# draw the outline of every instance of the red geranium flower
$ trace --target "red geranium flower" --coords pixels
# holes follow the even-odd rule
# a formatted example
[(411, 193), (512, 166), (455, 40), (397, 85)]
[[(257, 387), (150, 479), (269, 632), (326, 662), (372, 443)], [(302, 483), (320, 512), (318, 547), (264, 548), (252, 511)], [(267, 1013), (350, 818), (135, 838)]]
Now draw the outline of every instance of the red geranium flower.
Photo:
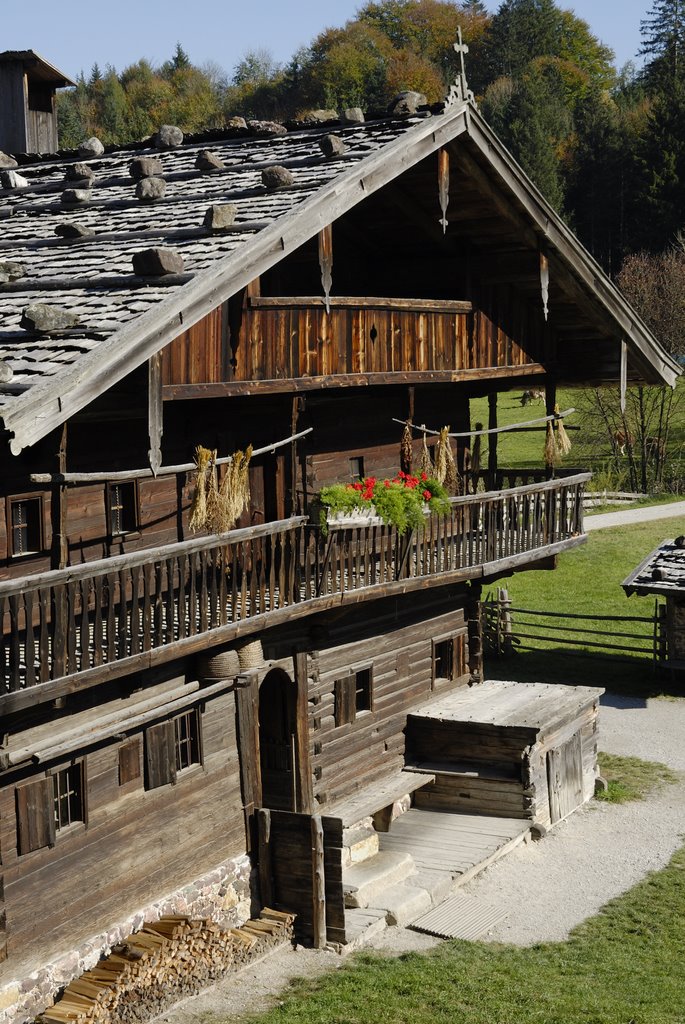
[(429, 501), (432, 497), (431, 491), (427, 489), (423, 491), (423, 498), (427, 501)]

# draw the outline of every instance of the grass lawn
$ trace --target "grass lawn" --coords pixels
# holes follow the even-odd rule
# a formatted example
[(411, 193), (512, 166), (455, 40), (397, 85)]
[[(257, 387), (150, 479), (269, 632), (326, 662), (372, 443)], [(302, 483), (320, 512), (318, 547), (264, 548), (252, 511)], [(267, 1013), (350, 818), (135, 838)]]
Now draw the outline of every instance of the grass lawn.
[[(507, 589), (514, 608), (586, 614), (650, 616), (655, 612), (652, 598), (626, 597), (620, 585), (624, 578), (664, 539), (685, 531), (685, 521), (676, 518), (591, 532), (584, 546), (561, 555), (557, 570), (518, 573), (498, 584)], [(622, 662), (620, 653), (579, 653), (558, 646), (555, 642), (525, 640), (535, 649), (515, 652), (512, 657), (499, 659), (486, 653), (486, 676), (490, 678), (511, 678), (523, 681), (539, 680), (604, 686), (611, 689), (648, 695), (661, 693), (670, 687), (670, 679), (654, 675), (649, 657), (624, 656), (629, 660)], [(600, 635), (567, 633), (573, 639), (597, 641), (604, 639), (648, 653), (651, 649), (652, 626), (648, 623), (593, 623), (591, 627), (600, 631)], [(567, 627), (571, 623), (563, 619), (552, 620), (513, 613), (515, 635), (517, 627), (524, 632), (546, 631), (551, 621)], [(613, 640), (606, 633), (611, 628), (624, 633), (640, 632), (644, 637), (641, 642), (619, 637)], [(534, 628), (523, 629), (522, 621), (534, 624)]]
[(655, 790), (678, 781), (678, 775), (667, 766), (659, 762), (645, 761), (639, 758), (611, 754), (599, 751), (598, 758), (601, 775), (608, 782), (608, 789), (603, 793), (597, 794), (597, 798), (606, 802), (619, 803), (642, 799)]
[(654, 873), (625, 895), (609, 903), (598, 915), (577, 927), (567, 942), (542, 944), (529, 948), (462, 942), (445, 943), (428, 955), (410, 954), (394, 959), (368, 954), (315, 982), (300, 982), (279, 1007), (256, 1019), (263, 1024), (498, 1024), (684, 1024), (685, 1009), (685, 851), (680, 850), (664, 870)]

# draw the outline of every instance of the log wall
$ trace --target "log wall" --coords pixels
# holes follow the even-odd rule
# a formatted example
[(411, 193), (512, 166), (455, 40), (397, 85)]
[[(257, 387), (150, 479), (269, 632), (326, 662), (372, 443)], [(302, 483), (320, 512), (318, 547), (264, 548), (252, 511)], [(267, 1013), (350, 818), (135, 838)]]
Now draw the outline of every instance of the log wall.
[(57, 833), (55, 846), (18, 855), (15, 786), (34, 777), (28, 772), (5, 780), (0, 789), (0, 838), (6, 907), (9, 978), (27, 956), (35, 963), (79, 942), (147, 903), (193, 880), (228, 857), (245, 852), (245, 830), (239, 774), (234, 695), (231, 691), (207, 701), (201, 713), (202, 765), (193, 765), (177, 776), (176, 784), (145, 790), (142, 732), (132, 732), (126, 740), (140, 736), (140, 777), (119, 785), (119, 739), (114, 739), (91, 751), (73, 750), (73, 756), (85, 756), (86, 798), (86, 824), (78, 822)]

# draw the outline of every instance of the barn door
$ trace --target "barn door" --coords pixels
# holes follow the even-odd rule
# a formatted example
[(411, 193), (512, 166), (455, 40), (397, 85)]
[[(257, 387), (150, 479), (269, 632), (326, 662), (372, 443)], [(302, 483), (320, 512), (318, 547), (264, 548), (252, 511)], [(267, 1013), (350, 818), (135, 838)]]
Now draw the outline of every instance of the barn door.
[(583, 776), (581, 734), (579, 730), (565, 743), (547, 752), (547, 768), (550, 809), (550, 817), (552, 824), (567, 816), (583, 802)]

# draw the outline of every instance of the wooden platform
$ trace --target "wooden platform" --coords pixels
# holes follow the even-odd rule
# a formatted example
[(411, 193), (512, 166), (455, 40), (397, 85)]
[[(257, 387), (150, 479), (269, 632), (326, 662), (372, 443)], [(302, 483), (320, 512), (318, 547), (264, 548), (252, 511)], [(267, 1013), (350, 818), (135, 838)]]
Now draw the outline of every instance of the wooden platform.
[(411, 713), (412, 718), (496, 727), (527, 731), (536, 734), (558, 727), (562, 722), (578, 717), (586, 707), (598, 699), (604, 691), (600, 688), (542, 683), (524, 683), (494, 680), (480, 685), (455, 691)]
[(448, 872), (456, 884), (464, 883), (525, 840), (530, 830), (530, 823), (519, 819), (434, 811), (417, 808), (412, 808), (393, 822), (390, 832), (380, 835), (380, 850), (385, 851), (403, 852), (411, 854), (418, 869), (431, 872)]

